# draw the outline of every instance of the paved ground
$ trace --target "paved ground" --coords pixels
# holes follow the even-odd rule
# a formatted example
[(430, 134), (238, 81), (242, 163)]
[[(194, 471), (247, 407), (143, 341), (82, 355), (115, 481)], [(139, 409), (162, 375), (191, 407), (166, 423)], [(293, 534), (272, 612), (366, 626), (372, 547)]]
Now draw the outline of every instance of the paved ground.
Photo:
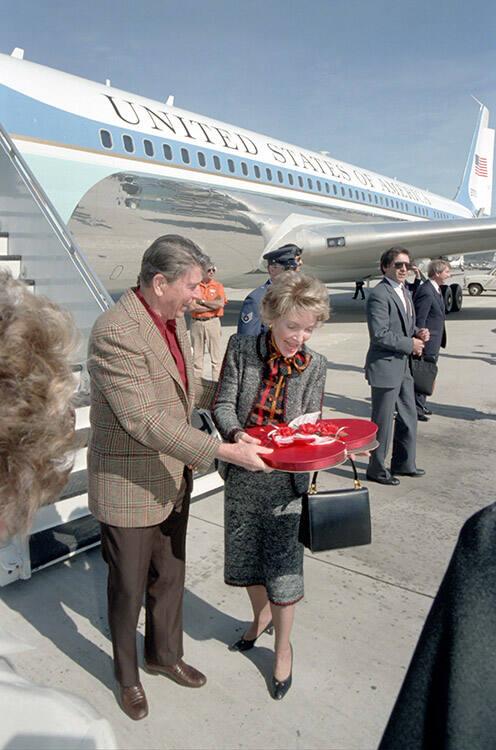
[[(0, 622), (37, 647), (12, 659), (20, 673), (48, 685), (65, 688), (87, 698), (111, 721), (122, 749), (165, 748), (205, 750), (258, 749), (372, 750), (376, 747), (427, 612), (447, 564), (461, 524), (469, 515), (493, 500), (495, 403), (493, 367), (496, 363), (496, 294), (477, 298), (464, 297), (464, 311), (448, 318), (448, 351), (441, 358), (437, 390), (430, 403), (435, 415), (419, 427), (418, 465), (428, 471), (426, 479), (403, 479), (399, 488), (371, 485), (374, 540), (372, 546), (305, 557), (306, 598), (298, 607), (294, 635), (294, 685), (283, 702), (277, 704), (269, 696), (266, 685), (271, 672), (271, 636), (263, 635), (257, 648), (245, 656), (228, 652), (227, 647), (243, 630), (249, 611), (243, 591), (226, 587), (222, 580), (223, 544), (222, 493), (197, 500), (192, 507), (188, 548), (189, 557), (185, 609), (185, 647), (187, 659), (208, 673), (209, 683), (200, 691), (188, 691), (160, 677), (142, 674), (151, 709), (148, 720), (133, 723), (115, 706), (105, 608), (105, 571), (98, 549), (36, 574), (31, 580), (18, 582), (1, 590)], [(331, 286), (334, 319), (316, 333), (311, 344), (329, 358), (325, 406), (334, 415), (370, 416), (369, 390), (361, 372), (367, 341), (362, 302), (351, 300), (353, 285)], [(350, 473), (344, 467), (324, 475), (327, 486), (344, 486)], [(240, 304), (232, 301), (226, 319), (226, 342)]]

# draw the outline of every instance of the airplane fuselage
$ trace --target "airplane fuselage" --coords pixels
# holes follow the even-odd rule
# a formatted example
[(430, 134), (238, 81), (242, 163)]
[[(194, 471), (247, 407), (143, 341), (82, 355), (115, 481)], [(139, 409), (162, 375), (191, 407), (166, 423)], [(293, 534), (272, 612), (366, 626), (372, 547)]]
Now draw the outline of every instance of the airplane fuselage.
[[(456, 202), (328, 156), (164, 104), (22, 60), (0, 54), (0, 119), (87, 256), (90, 264), (111, 292), (135, 282), (142, 250), (160, 234), (179, 233), (196, 240), (216, 262), (220, 279), (232, 285), (253, 286), (250, 273), (259, 268), (261, 255), (274, 231), (292, 214), (339, 223), (445, 220), (472, 217), (472, 211)], [(311, 269), (325, 281), (350, 280), (377, 273), (377, 261), (365, 256), (341, 256), (327, 268)]]

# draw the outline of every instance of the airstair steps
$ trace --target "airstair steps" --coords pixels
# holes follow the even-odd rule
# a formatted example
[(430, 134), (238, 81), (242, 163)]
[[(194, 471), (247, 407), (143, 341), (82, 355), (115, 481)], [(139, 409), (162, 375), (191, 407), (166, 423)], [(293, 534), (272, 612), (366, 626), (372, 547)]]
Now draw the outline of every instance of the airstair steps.
[(2, 232), (0, 232), (0, 255), (7, 255), (8, 253), (8, 233)]
[(21, 274), (21, 263), (22, 257), (18, 255), (11, 255), (0, 253), (0, 269), (9, 271), (15, 279), (19, 278)]

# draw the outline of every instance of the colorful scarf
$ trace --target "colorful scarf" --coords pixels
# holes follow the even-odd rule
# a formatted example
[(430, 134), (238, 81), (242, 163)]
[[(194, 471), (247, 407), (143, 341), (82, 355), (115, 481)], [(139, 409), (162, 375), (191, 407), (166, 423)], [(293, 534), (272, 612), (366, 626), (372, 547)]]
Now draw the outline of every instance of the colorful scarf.
[(275, 342), (271, 331), (269, 330), (266, 335), (267, 355), (265, 359), (265, 366), (259, 390), (247, 422), (247, 426), (253, 426), (284, 422), (286, 391), (288, 378), (297, 376), (304, 371), (310, 362), (311, 358), (304, 348), (291, 357), (287, 358), (282, 355)]

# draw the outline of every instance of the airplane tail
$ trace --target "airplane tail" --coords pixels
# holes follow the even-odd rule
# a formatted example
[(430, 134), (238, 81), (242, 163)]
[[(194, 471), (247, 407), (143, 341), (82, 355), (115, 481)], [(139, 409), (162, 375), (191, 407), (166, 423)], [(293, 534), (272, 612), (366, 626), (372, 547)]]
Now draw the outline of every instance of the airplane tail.
[(489, 110), (479, 102), (480, 108), (478, 121), (474, 133), (462, 180), (454, 200), (469, 208), (475, 216), (487, 216), (491, 215), (492, 197), (493, 167), (495, 130), (488, 127), (489, 119)]

